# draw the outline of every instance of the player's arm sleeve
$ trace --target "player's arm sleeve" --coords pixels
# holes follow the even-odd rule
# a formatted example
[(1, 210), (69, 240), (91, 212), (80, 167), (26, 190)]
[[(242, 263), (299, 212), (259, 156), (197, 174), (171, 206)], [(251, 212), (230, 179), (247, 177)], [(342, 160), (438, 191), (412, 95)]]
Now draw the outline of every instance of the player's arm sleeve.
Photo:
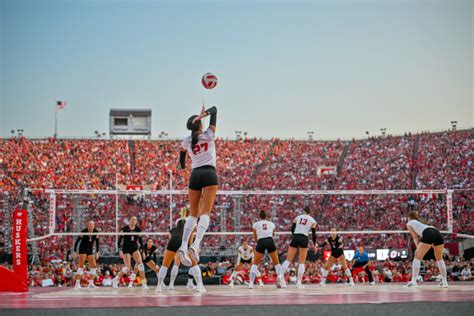
[(183, 150), (181, 150), (180, 153), (180, 158), (179, 156), (180, 164), (181, 169), (185, 169), (186, 165), (186, 154), (187, 152)]
[(217, 108), (214, 106), (206, 110), (206, 112), (209, 116), (210, 114), (210, 126), (216, 126), (217, 120)]
[(313, 244), (316, 244), (316, 229), (317, 228), (313, 227), (311, 229), (312, 234), (312, 238)]
[(82, 236), (78, 236), (78, 237), (75, 242), (74, 247), (74, 252), (77, 252), (77, 249), (79, 244), (82, 239)]
[(296, 223), (293, 223), (291, 227), (291, 232), (293, 235), (296, 227)]

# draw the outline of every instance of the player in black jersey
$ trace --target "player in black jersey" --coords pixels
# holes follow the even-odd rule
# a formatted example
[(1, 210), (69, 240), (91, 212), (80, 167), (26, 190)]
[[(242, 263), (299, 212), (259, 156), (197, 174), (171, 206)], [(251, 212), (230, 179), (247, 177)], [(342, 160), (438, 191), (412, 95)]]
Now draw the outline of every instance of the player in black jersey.
[[(174, 279), (178, 272), (180, 260), (178, 261), (179, 256), (175, 256), (182, 243), (182, 238), (186, 220), (190, 210), (182, 209), (182, 217), (176, 221), (176, 225), (170, 231), (170, 238), (164, 254), (162, 265), (158, 274), (158, 281), (156, 289), (156, 292), (161, 292), (163, 288), (163, 284), (169, 267), (172, 261), (176, 260), (171, 272), (170, 285), (170, 290), (174, 289)], [(205, 292), (202, 281), (202, 274), (198, 262), (191, 258), (191, 267), (188, 272), (193, 276), (196, 281), (197, 285), (196, 291), (201, 292)], [(192, 232), (190, 238), (190, 242), (193, 240), (194, 232)], [(188, 280), (188, 288), (189, 286), (189, 278)]]
[[(95, 278), (96, 274), (96, 261), (99, 257), (99, 240), (97, 235), (81, 235), (75, 240), (73, 256), (75, 260), (77, 257), (77, 253), (79, 253), (79, 263), (78, 268), (76, 274), (76, 278), (75, 289), (81, 289), (80, 281), (84, 272), (90, 276), (89, 284), (88, 288), (94, 288), (96, 287), (93, 282)], [(95, 222), (91, 220), (88, 220), (86, 228), (81, 231), (83, 233), (93, 233), (98, 231), (95, 227)], [(84, 271), (86, 258), (88, 262), (90, 270), (87, 272)], [(93, 248), (95, 242), (96, 249), (94, 254)], [(79, 251), (77, 251), (79, 247)]]
[(147, 266), (158, 275), (159, 267), (160, 266), (156, 265), (157, 259), (156, 257), (157, 249), (154, 243), (153, 239), (149, 238), (146, 243), (142, 249), (142, 253), (143, 263)]
[(345, 256), (344, 256), (342, 239), (338, 236), (335, 227), (331, 231), (331, 236), (324, 242), (318, 246), (323, 247), (329, 244), (331, 248), (331, 255), (327, 262), (325, 266), (321, 271), (323, 276), (320, 283), (321, 286), (325, 286), (326, 282), (326, 278), (329, 270), (335, 262), (339, 261), (344, 269), (346, 275), (349, 279), (348, 285), (354, 286), (354, 283), (350, 269), (348, 269)]
[[(142, 279), (142, 286), (144, 289), (148, 289), (146, 282), (145, 275), (144, 271), (145, 269), (140, 251), (141, 248), (143, 248), (143, 243), (142, 238), (138, 235), (121, 235), (118, 242), (118, 246), (120, 250), (119, 255), (123, 260), (124, 264), (125, 265), (120, 273), (113, 280), (113, 287), (117, 289), (119, 279), (123, 274), (127, 274), (131, 269), (131, 259), (133, 258), (135, 262), (135, 266), (133, 271), (130, 276), (130, 280), (129, 287), (133, 287), (133, 283), (136, 278), (136, 273), (139, 272)], [(140, 233), (141, 229), (137, 225), (137, 219), (134, 215), (130, 220), (128, 225), (124, 227), (121, 231), (127, 233)]]

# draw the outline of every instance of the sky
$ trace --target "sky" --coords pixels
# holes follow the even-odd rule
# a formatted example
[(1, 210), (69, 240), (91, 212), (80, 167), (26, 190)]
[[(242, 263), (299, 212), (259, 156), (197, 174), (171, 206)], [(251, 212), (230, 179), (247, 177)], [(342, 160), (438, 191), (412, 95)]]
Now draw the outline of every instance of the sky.
[[(307, 131), (313, 131), (316, 139), (362, 138), (367, 130), (373, 135), (380, 134), (380, 127), (393, 134), (431, 130), (449, 129), (451, 120), (458, 120), (458, 126), (473, 126), (473, 0), (410, 0), (254, 1), (149, 1), (75, 0), (49, 1), (0, 0), (0, 136), (10, 136), (10, 129), (24, 129), (24, 135), (38, 137), (54, 134), (54, 110), (56, 98), (68, 101), (67, 107), (58, 113), (58, 136), (92, 137), (95, 130), (108, 133), (110, 108), (152, 108), (152, 127), (155, 138), (162, 131), (175, 138), (188, 135), (185, 124), (188, 117), (199, 112), (204, 97), (207, 106), (218, 106), (218, 136), (233, 137), (236, 130), (247, 132), (249, 136), (307, 138)], [(205, 72), (215, 73), (219, 79), (218, 87), (206, 91), (199, 82)]]

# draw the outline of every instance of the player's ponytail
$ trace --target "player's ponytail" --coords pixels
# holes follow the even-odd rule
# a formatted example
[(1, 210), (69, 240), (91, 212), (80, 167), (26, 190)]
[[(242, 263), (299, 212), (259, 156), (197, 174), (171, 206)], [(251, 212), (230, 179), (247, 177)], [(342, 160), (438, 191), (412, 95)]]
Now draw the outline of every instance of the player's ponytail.
[(187, 122), (187, 129), (191, 131), (191, 148), (195, 148), (194, 147), (198, 142), (199, 131), (201, 126), (201, 120), (198, 120), (193, 123), (194, 119), (199, 116), (196, 115), (194, 115), (190, 117)]
[(414, 211), (410, 211), (412, 212), (409, 212), (408, 217), (411, 221), (412, 220), (414, 219), (424, 224), (429, 225), (429, 223), (424, 220), (422, 220), (419, 216), (418, 212)]

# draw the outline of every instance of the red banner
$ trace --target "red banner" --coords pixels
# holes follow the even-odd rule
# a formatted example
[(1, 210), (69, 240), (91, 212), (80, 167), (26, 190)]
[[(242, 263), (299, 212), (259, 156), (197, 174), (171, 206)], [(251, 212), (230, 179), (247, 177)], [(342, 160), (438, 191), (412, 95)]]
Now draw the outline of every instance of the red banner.
[(143, 186), (139, 185), (127, 185), (126, 188), (127, 191), (131, 190), (132, 191), (139, 190), (143, 190)]
[(0, 267), (0, 278), (3, 282), (0, 282), (0, 291), (8, 291), (23, 292), (28, 291), (28, 269), (27, 246), (27, 226), (28, 214), (26, 210), (15, 210), (14, 214), (12, 232), (12, 250), (13, 272), (3, 267)]
[(27, 274), (28, 263), (27, 252), (27, 225), (28, 215), (27, 211), (23, 210), (16, 210), (14, 213), (13, 238), (12, 251), (12, 256), (14, 272), (17, 274)]

